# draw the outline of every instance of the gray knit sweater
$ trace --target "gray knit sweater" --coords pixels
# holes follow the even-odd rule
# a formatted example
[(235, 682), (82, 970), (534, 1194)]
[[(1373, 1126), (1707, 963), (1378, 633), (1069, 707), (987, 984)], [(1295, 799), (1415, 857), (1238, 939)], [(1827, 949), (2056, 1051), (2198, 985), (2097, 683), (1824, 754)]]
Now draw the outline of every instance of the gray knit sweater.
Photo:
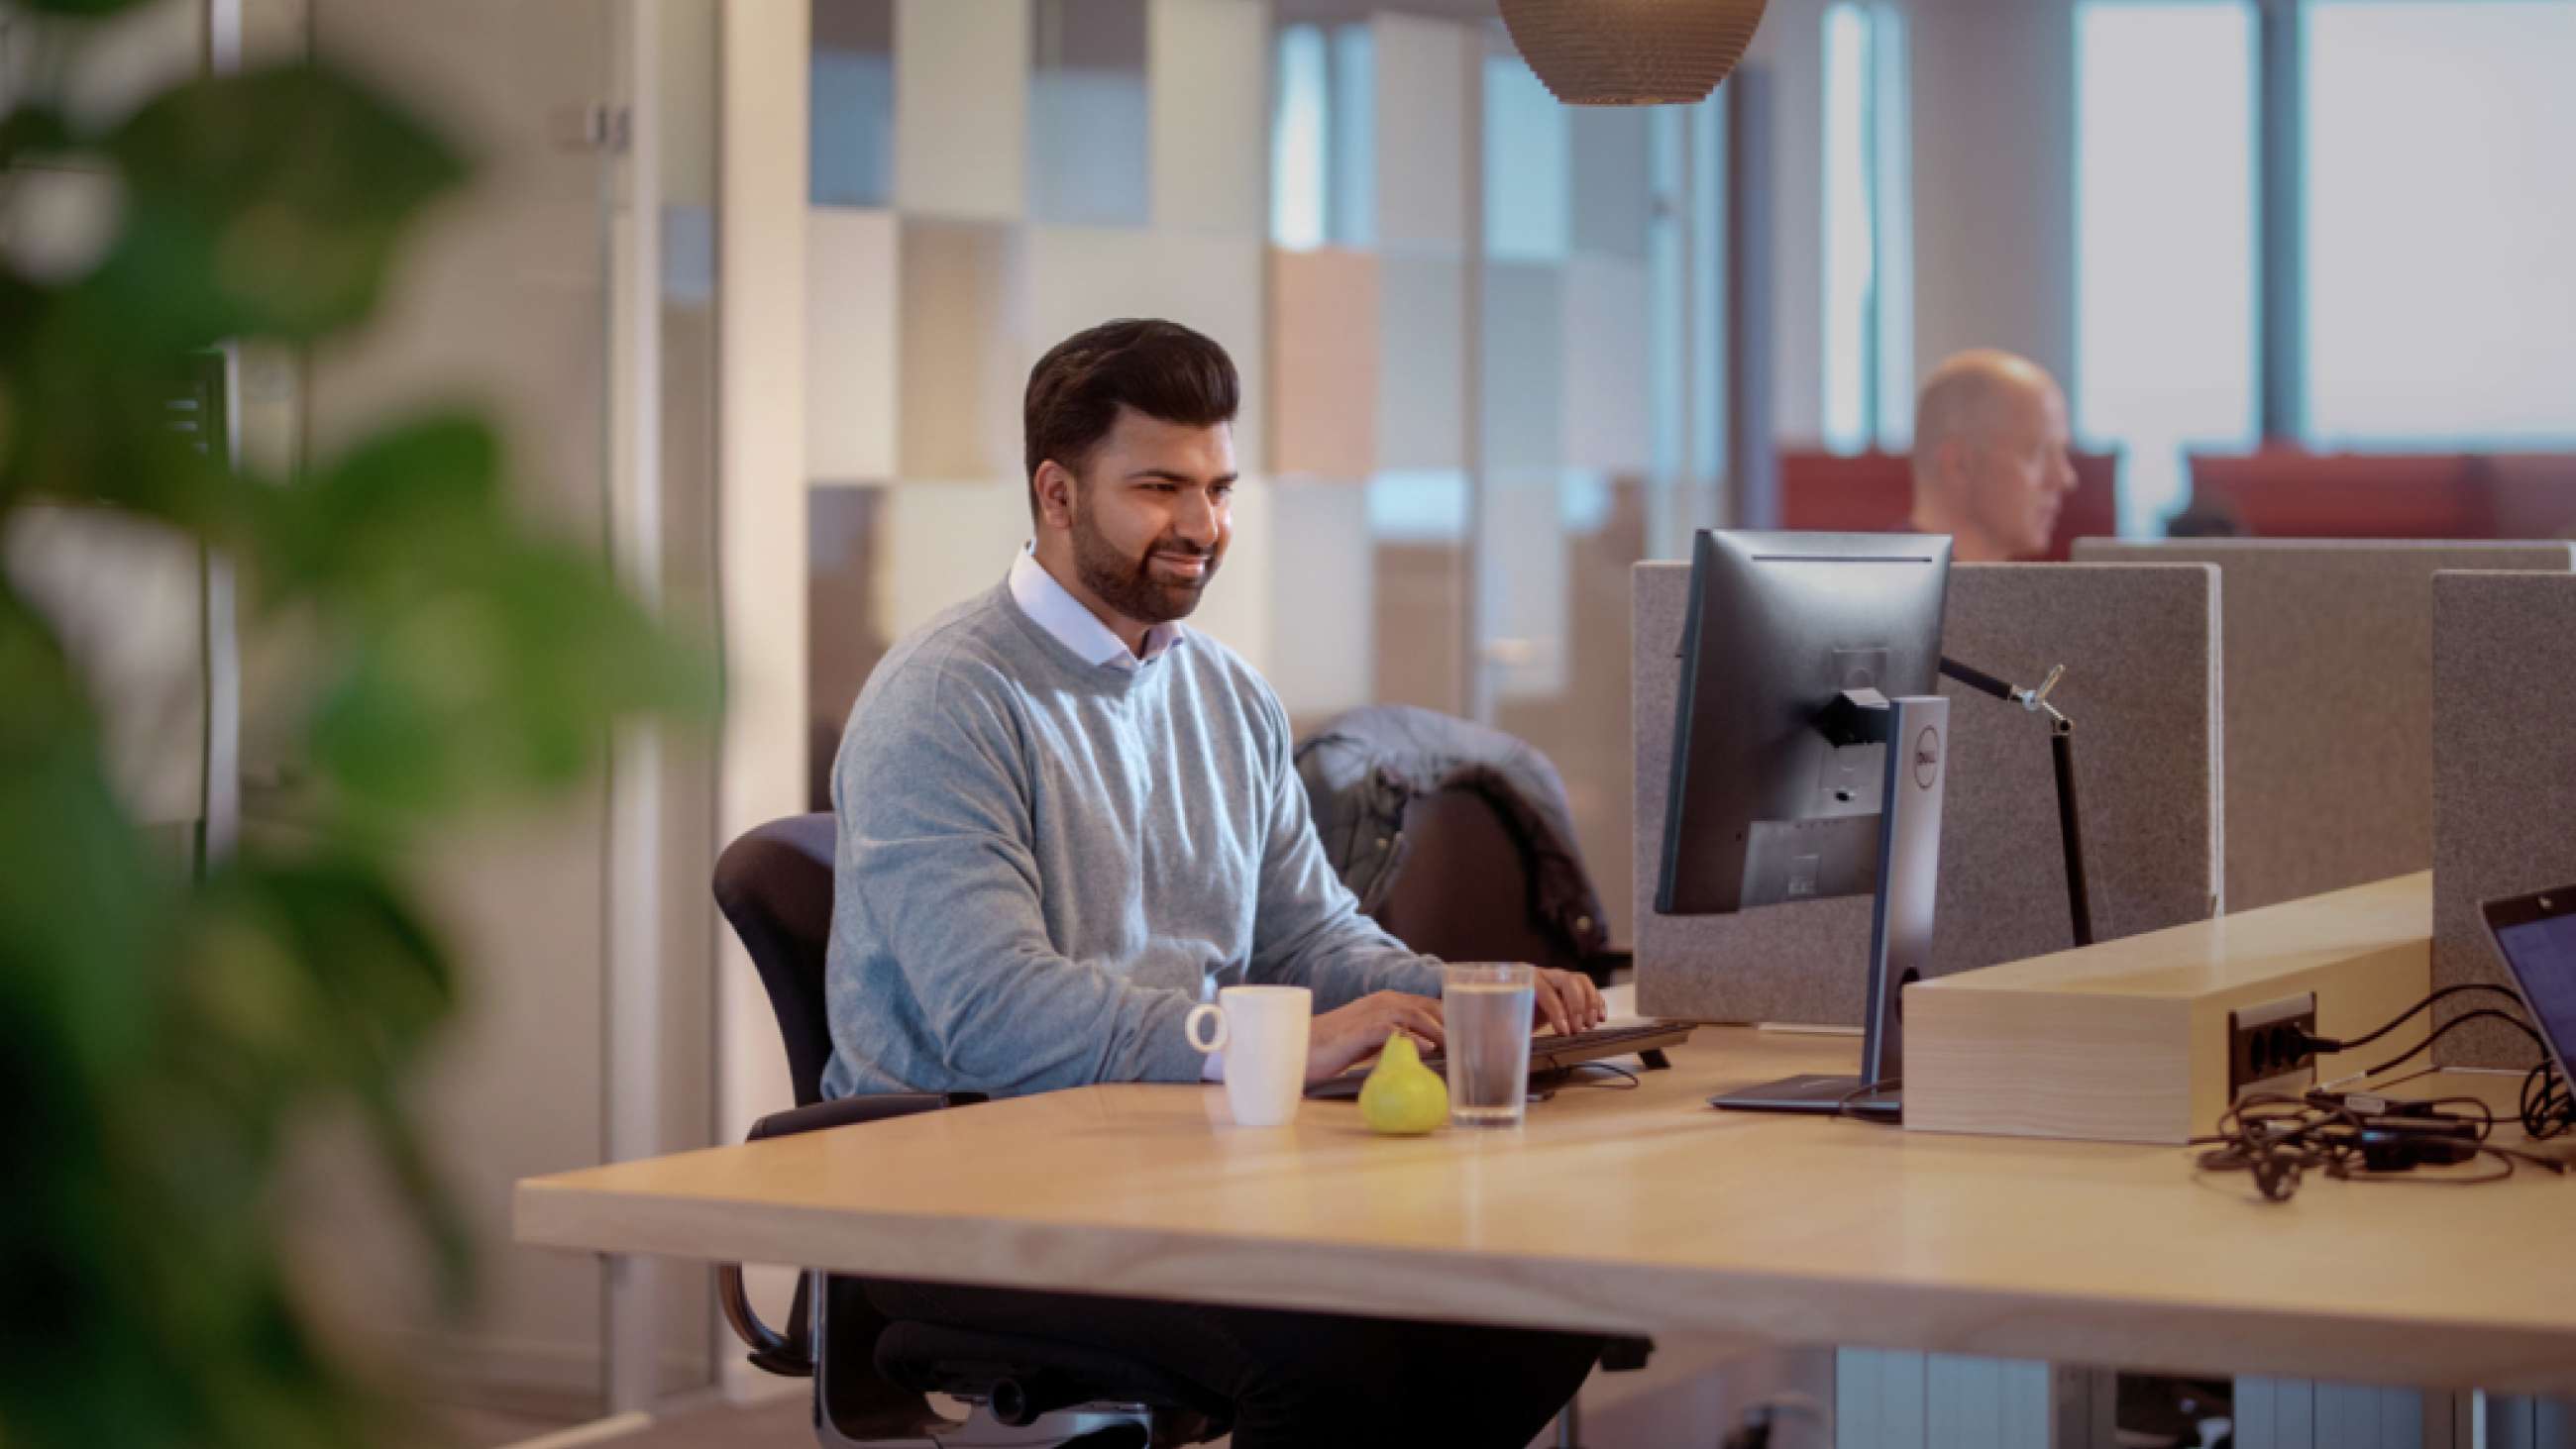
[(1105, 1081), (1197, 1081), (1202, 1061), (1183, 1036), (1184, 1015), (1212, 987), (1249, 981), (1309, 985), (1322, 1012), (1382, 988), (1438, 994), (1439, 972), (1366, 919), (1321, 852), (1294, 767), (1286, 713), (1266, 683), (1231, 650), (1198, 632), (1132, 672), (1084, 662), (996, 588), (943, 614), (885, 656), (854, 706), (831, 777), (838, 831), (827, 997), (836, 1053), (823, 1079), (826, 1096), (902, 1090), (1021, 1094)]

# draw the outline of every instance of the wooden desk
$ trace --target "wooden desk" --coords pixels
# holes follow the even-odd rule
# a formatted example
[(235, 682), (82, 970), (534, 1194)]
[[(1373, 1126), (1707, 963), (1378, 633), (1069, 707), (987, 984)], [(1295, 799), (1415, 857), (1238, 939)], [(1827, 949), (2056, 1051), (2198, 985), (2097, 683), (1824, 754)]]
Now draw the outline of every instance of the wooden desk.
[(1714, 1113), (1706, 1094), (1796, 1071), (1851, 1070), (1852, 1041), (1707, 1028), (1637, 1091), (1574, 1090), (1537, 1105), (1520, 1131), (1376, 1139), (1347, 1104), (1310, 1103), (1287, 1129), (1230, 1127), (1219, 1088), (1099, 1087), (529, 1180), (517, 1190), (517, 1236), (529, 1244), (1217, 1302), (1642, 1333), (1741, 1335), (1782, 1344), (1843, 1344), (2134, 1367), (2545, 1393), (2576, 1391), (2576, 1254), (2567, 1249), (2576, 1182), (2527, 1170), (2509, 1183), (2474, 1188), (2312, 1182), (2287, 1206), (2258, 1201), (2243, 1177), (2197, 1178), (2180, 1148), (1910, 1134), (1861, 1123)]

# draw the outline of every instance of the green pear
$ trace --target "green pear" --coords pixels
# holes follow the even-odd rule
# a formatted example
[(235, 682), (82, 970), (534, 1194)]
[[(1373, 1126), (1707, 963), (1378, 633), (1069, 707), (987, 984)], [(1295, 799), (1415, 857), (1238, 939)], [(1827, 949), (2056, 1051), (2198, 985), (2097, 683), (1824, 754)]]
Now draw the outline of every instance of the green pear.
[(1433, 1131), (1447, 1119), (1448, 1093), (1444, 1080), (1423, 1064), (1413, 1039), (1399, 1030), (1391, 1035), (1377, 1063), (1363, 1084), (1359, 1099), (1363, 1120), (1372, 1131), (1394, 1135), (1417, 1135)]

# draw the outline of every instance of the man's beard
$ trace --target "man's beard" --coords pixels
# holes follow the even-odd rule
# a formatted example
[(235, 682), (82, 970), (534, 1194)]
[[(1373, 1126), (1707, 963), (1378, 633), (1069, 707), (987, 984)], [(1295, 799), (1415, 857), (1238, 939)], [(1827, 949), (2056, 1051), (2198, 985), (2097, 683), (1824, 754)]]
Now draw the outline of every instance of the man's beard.
[[(1078, 498), (1072, 521), (1075, 569), (1080, 580), (1094, 595), (1124, 617), (1150, 626), (1185, 618), (1194, 611), (1208, 582), (1214, 578), (1221, 562), (1219, 554), (1168, 534), (1157, 540), (1139, 556), (1130, 559), (1096, 529)], [(1152, 559), (1157, 554), (1206, 559), (1206, 570), (1195, 580), (1168, 582), (1154, 577)]]

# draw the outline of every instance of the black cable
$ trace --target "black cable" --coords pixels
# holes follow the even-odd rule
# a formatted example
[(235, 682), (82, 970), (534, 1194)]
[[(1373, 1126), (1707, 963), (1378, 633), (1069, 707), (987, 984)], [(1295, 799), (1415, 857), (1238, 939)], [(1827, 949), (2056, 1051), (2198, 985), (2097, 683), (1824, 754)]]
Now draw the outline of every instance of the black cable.
[[(2288, 1201), (2309, 1171), (2351, 1181), (2416, 1181), (2440, 1185), (2470, 1186), (2505, 1180), (2523, 1163), (2564, 1174), (2567, 1162), (2490, 1140), (2499, 1118), (2481, 1098), (2457, 1096), (2392, 1104), (2386, 1112), (2359, 1112), (2343, 1094), (2313, 1091), (2303, 1096), (2250, 1092), (2223, 1112), (2212, 1134), (2191, 1139), (2189, 1145), (2206, 1148), (2195, 1161), (2201, 1171), (2248, 1171), (2262, 1196), (2271, 1201)], [(2519, 1124), (2527, 1136), (2538, 1141), (2576, 1129), (2576, 1104), (2538, 1032), (2516, 1012), (2483, 1006), (2442, 1022), (2410, 1049), (2359, 1074), (2353, 1081), (2378, 1076), (2423, 1055), (2447, 1032), (2482, 1017), (2504, 1021), (2542, 1047), (2542, 1059), (2524, 1078), (2517, 1102)], [(2380, 1039), (2444, 999), (2473, 991), (2520, 997), (2503, 987), (2467, 983), (2438, 990), (2386, 1023), (2347, 1042), (2307, 1034), (2317, 1052), (2347, 1051)], [(2458, 1165), (2477, 1160), (2490, 1161), (2496, 1170), (2480, 1176), (2409, 1179), (2399, 1175), (2418, 1165)]]
[[(2213, 1134), (2192, 1139), (2189, 1145), (2209, 1148), (2195, 1160), (2200, 1171), (2247, 1171), (2266, 1200), (2287, 1202), (2308, 1172), (2320, 1171), (2339, 1180), (2471, 1186), (2506, 1180), (2524, 1163), (2562, 1174), (2568, 1170), (2564, 1161), (2490, 1141), (2498, 1118), (2480, 1098), (2450, 1097), (2401, 1104), (2403, 1111), (2370, 1114), (2356, 1109), (2347, 1097), (2323, 1091), (2298, 1095), (2249, 1093), (2223, 1113)], [(2455, 1166), (2484, 1158), (2497, 1169), (2481, 1176), (2414, 1179), (2400, 1175), (2419, 1165)], [(2452, 1106), (2466, 1107), (2472, 1115), (2442, 1112)]]
[(2306, 1034), (2310, 1048), (2321, 1054), (2352, 1050), (2378, 1040), (2442, 1000), (2464, 993), (2490, 993), (2504, 996), (2519, 1003), (2519, 995), (2506, 987), (2472, 983), (2450, 986), (2436, 991), (2379, 1027), (2359, 1037), (2338, 1040)]
[(2493, 1019), (2505, 1022), (2526, 1035), (2546, 1052), (2546, 1044), (2535, 1030), (2518, 1016), (2492, 1008), (2479, 1008), (2454, 1017), (2436, 1027), (2417, 1045), (2401, 1054), (2366, 1070), (2359, 1075), (2365, 1077), (2376, 1076), (2421, 1055), (2443, 1036), (2467, 1023), (2481, 1019)]
[(2525, 1134), (2535, 1140), (2547, 1140), (2576, 1129), (2576, 1096), (2571, 1096), (2568, 1083), (2556, 1069), (2554, 1058), (2545, 1056), (2525, 1077), (2518, 1100), (2519, 1116)]

